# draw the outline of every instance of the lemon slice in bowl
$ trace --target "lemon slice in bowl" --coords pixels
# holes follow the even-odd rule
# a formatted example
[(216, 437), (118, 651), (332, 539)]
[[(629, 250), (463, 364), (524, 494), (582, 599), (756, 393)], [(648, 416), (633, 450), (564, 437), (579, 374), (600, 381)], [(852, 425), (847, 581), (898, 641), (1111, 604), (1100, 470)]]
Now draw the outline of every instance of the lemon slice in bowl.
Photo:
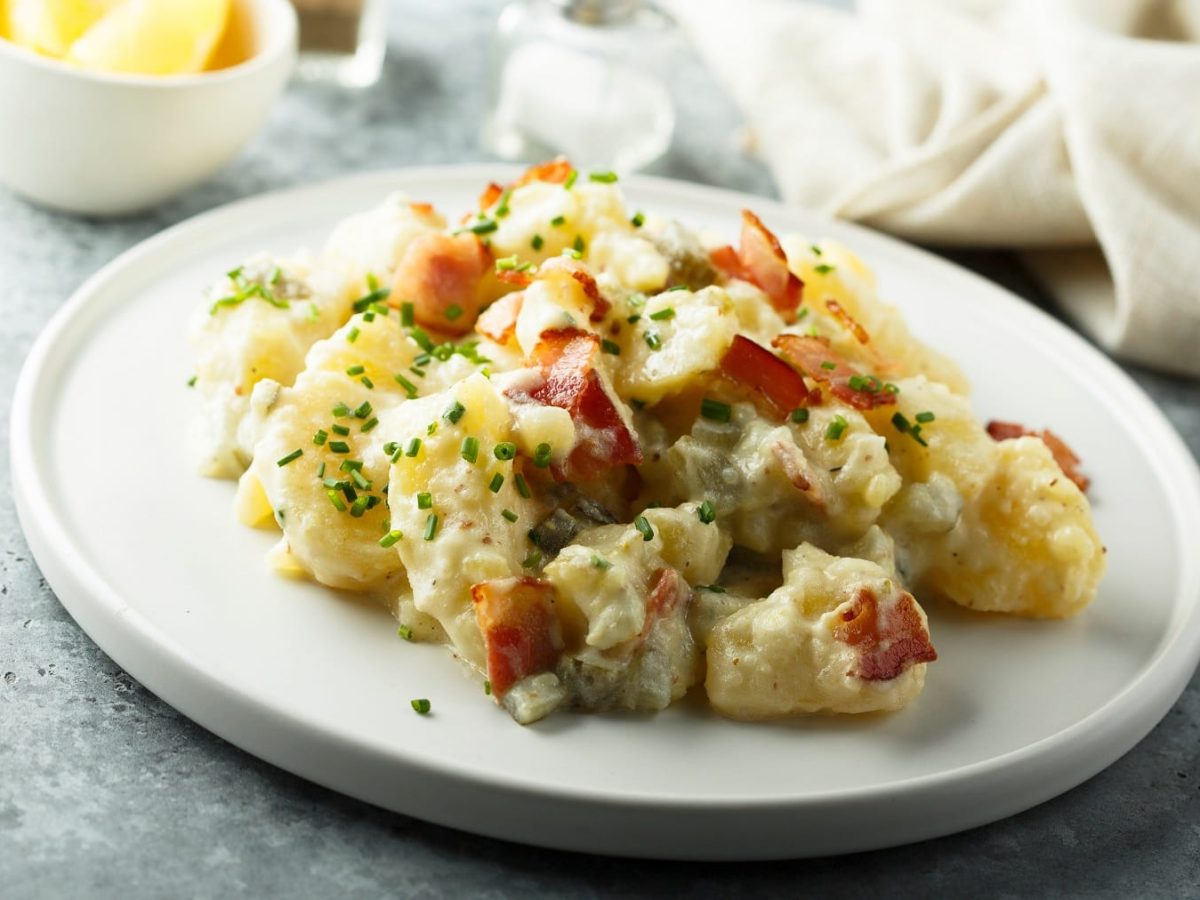
[(3, 19), (3, 30), (13, 42), (46, 55), (61, 57), (66, 54), (72, 43), (107, 12), (118, 4), (121, 0), (8, 0)]
[(65, 59), (90, 69), (131, 74), (163, 75), (196, 73), (203, 70), (224, 32), (230, 11), (230, 0), (125, 0), (109, 11), (71, 45)]

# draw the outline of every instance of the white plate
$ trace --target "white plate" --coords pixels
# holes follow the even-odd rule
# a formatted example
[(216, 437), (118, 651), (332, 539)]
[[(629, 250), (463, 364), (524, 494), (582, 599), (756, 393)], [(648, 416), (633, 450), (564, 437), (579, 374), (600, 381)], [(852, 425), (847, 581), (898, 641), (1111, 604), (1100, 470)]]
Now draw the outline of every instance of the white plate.
[[(1069, 330), (993, 285), (918, 250), (851, 225), (825, 222), (765, 200), (656, 179), (629, 179), (630, 202), (734, 235), (741, 205), (752, 205), (773, 228), (842, 239), (876, 268), (884, 295), (901, 306), (917, 333), (956, 355), (974, 380), (979, 414), (1053, 427), (1080, 452), (1090, 476), (1098, 529), (1108, 544), (1110, 567), (1095, 604), (1075, 620), (1052, 623), (983, 616), (928, 603), (938, 660), (917, 703), (902, 714), (751, 725), (724, 721), (687, 702), (657, 716), (564, 714), (523, 729), (485, 699), (444, 650), (402, 642), (386, 613), (316, 586), (280, 579), (262, 561), (272, 536), (244, 529), (232, 519), (232, 483), (203, 480), (190, 471), (182, 443), (192, 402), (184, 323), (202, 285), (252, 251), (317, 246), (335, 221), (399, 187), (452, 213), (469, 208), (484, 182), (510, 174), (499, 165), (372, 174), (239, 202), (184, 223), (131, 250), (91, 279), (56, 316), (31, 352), (17, 389), (12, 418), (12, 472), (21, 521), (43, 573), (76, 620), (116, 661), (169, 703), (227, 740), (292, 772), (378, 805), (455, 827), (508, 839), (583, 851), (712, 860), (829, 854), (915, 841), (995, 820), (1050, 798), (1093, 775), (1141, 740), (1179, 695), (1200, 657), (1200, 479), (1191, 456), (1154, 406), (1119, 370)], [(434, 714), (419, 718), (408, 705), (415, 696), (431, 699)]]

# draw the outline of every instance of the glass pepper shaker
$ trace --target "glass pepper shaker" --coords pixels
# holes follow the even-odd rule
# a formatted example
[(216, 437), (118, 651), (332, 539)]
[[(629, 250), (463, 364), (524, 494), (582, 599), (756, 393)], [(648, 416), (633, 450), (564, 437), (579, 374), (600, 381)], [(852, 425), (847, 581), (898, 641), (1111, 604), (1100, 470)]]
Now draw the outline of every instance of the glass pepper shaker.
[(491, 99), (483, 133), (484, 146), (504, 159), (534, 161), (564, 154), (577, 166), (629, 171), (644, 167), (667, 152), (675, 125), (675, 110), (664, 76), (666, 63), (680, 39), (674, 24), (663, 12), (641, 0), (517, 0), (504, 8), (497, 23), (493, 47)]
[(301, 51), (298, 72), (302, 77), (320, 81), (332, 81), (348, 87), (365, 87), (375, 83), (380, 76), (386, 48), (386, 0), (292, 0), (298, 15)]

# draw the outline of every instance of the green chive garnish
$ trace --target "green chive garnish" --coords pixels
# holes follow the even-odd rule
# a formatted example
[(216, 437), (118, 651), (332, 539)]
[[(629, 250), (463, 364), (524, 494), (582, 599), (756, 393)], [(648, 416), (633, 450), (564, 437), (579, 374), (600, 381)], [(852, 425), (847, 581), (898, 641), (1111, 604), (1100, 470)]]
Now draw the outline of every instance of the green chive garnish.
[(514, 443), (505, 441), (497, 443), (494, 448), (493, 452), (495, 457), (500, 460), (511, 460), (515, 458), (517, 449)]
[(505, 480), (503, 475), (499, 473), (493, 474), (493, 476), (489, 484), (489, 490), (493, 493), (498, 493), (500, 490)]
[(372, 407), (369, 401), (364, 401), (361, 405), (354, 409), (354, 416), (360, 419), (365, 419), (372, 413)]
[(700, 412), (701, 416), (710, 420), (722, 423), (727, 423), (731, 421), (732, 407), (728, 404), (706, 397), (701, 401)]
[(350, 453), (350, 446), (345, 442), (341, 441), (330, 441), (328, 446), (331, 451), (335, 453)]
[(331, 425), (331, 430), (336, 434), (343, 436), (348, 436), (350, 433), (350, 427), (336, 423)]
[(417, 386), (408, 379), (403, 374), (397, 373), (394, 376), (394, 380), (403, 388), (410, 399), (415, 398), (418, 393)]
[(603, 171), (601, 172), (591, 172), (588, 177), (590, 181), (598, 183), (615, 183), (619, 179), (615, 172), (609, 171)]
[(635, 528), (642, 534), (644, 541), (648, 541), (652, 540), (654, 536), (654, 532), (652, 527), (648, 521), (644, 516), (639, 515), (635, 518), (633, 523)]
[(540, 468), (547, 468), (550, 464), (552, 450), (550, 444), (544, 442), (538, 444), (535, 450), (533, 461), (535, 465)]
[(360, 329), (356, 326), (351, 328), (346, 337), (347, 342), (354, 343), (357, 339), (360, 333)]
[(405, 327), (413, 327), (415, 319), (415, 311), (414, 304), (410, 302), (403, 302), (400, 307), (401, 324)]
[[(413, 636), (412, 629), (408, 626), (403, 624), (398, 627), (397, 632), (398, 636), (407, 641), (411, 641)], [(396, 534), (400, 532), (392, 532)]]
[(430, 492), (419, 492), (417, 495), (417, 509), (430, 509), (432, 506), (432, 497)]
[(544, 244), (544, 240), (541, 235), (535, 234), (531, 240), (531, 246), (534, 251), (540, 251)]
[(836, 267), (832, 265), (821, 263), (814, 267), (815, 271), (821, 274), (827, 274), (834, 271)]
[(674, 307), (666, 307), (649, 315), (650, 320), (660, 321), (669, 320), (674, 318), (676, 313)]
[(910, 430), (911, 425), (907, 418), (900, 412), (896, 412), (891, 418), (891, 421), (895, 428), (902, 433), (906, 433)]
[(443, 414), (443, 418), (452, 424), (457, 424), (465, 412), (465, 408), (457, 399), (453, 404), (446, 409)]
[(349, 416), (351, 413), (351, 409), (344, 403), (339, 403), (333, 408), (332, 413), (335, 418), (343, 418)]
[(567, 177), (563, 184), (564, 190), (570, 190), (576, 182), (578, 177), (578, 170), (572, 170)]
[(411, 705), (414, 711), (421, 715), (425, 715), (429, 713), (431, 709), (431, 702), (427, 699), (422, 698), (420, 699), (414, 699), (411, 701)]
[(485, 679), (483, 687), (484, 687), (484, 694), (490, 696), (492, 692), (491, 682), (487, 679)]
[(369, 497), (364, 495), (357, 498), (352, 504), (350, 510), (351, 516), (357, 518), (362, 517), (368, 507)]
[(926, 424), (935, 420), (935, 414), (931, 411), (924, 411), (916, 414), (915, 418), (918, 423)]
[(369, 389), (373, 389), (374, 385), (371, 379), (368, 376), (364, 375), (359, 379), (363, 385)]
[(840, 439), (848, 426), (847, 420), (838, 413), (826, 429), (826, 439), (833, 441)]
[(602, 352), (613, 355), (620, 355), (621, 349), (619, 345), (613, 341), (608, 339), (603, 339), (601, 343)]
[(493, 220), (484, 220), (464, 229), (477, 235), (481, 235), (496, 231), (499, 225)]
[(508, 189), (503, 192), (501, 196), (495, 212), (496, 218), (503, 218), (509, 214), (509, 202), (512, 193), (512, 189)]
[(472, 464), (476, 463), (478, 457), (479, 445), (478, 439), (472, 436), (468, 436), (463, 439), (460, 448), (460, 456), (466, 461)]
[(277, 460), (277, 466), (282, 467), (299, 458), (303, 455), (303, 449), (298, 448), (285, 456)]
[(525, 568), (535, 568), (542, 562), (542, 554), (537, 551), (531, 551), (522, 562), (522, 566)]
[(576, 253), (583, 254), (585, 247), (585, 243), (582, 235), (577, 234), (573, 243), (573, 248)]
[(531, 498), (531, 492), (526, 480), (522, 474), (518, 472), (514, 476), (514, 483), (520, 496), (523, 498), (527, 499)]
[(366, 433), (374, 429), (379, 423), (378, 417), (372, 417), (361, 426), (361, 432)]
[(328, 437), (328, 433), (324, 430), (320, 429), (313, 435), (313, 443), (318, 446), (324, 445)]
[(350, 376), (357, 376), (362, 374), (366, 371), (364, 365), (358, 364), (350, 367), (346, 369), (346, 374)]
[(437, 514), (431, 513), (427, 518), (425, 530), (423, 536), (424, 541), (432, 541), (436, 535), (439, 521)]
[(194, 375), (188, 379), (187, 384), (188, 387), (194, 387), (197, 382), (197, 376)]
[(410, 440), (405, 451), (405, 456), (411, 458), (416, 457), (420, 451), (422, 444), (422, 439), (415, 437)]
[(506, 508), (502, 510), (501, 515), (508, 521), (514, 523), (519, 519), (518, 514), (509, 509)]
[(810, 412), (808, 408), (801, 407), (792, 411), (790, 417), (792, 422), (799, 424), (805, 424), (809, 419)]
[(444, 316), (447, 320), (452, 322), (455, 321), (463, 315), (463, 308), (457, 304), (453, 304), (445, 309)]
[(630, 221), (634, 228), (641, 228), (645, 221), (645, 217), (643, 212), (637, 211)]
[(550, 222), (551, 226), (560, 227), (565, 224), (565, 216), (559, 215), (551, 219)]
[(716, 516), (715, 509), (711, 501), (705, 499), (700, 505), (697, 512), (699, 520), (704, 524), (710, 524), (715, 521)]
[(662, 341), (660, 336), (654, 331), (647, 331), (644, 336), (645, 343), (653, 350), (658, 351), (662, 346)]
[(385, 443), (382, 448), (385, 455), (390, 456), (388, 457), (395, 455), (398, 451), (400, 446), (397, 442), (391, 441)]
[(334, 489), (326, 490), (327, 496), (334, 507), (340, 512), (345, 512), (347, 508), (338, 491)]
[(834, 370), (837, 368), (837, 364), (832, 361), (825, 361), (820, 364), (822, 369), (829, 370)]

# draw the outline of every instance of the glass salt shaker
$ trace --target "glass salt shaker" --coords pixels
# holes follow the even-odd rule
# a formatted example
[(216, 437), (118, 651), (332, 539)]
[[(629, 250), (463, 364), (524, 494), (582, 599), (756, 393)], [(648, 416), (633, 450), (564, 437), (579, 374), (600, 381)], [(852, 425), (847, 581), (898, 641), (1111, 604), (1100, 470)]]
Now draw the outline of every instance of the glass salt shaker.
[(504, 8), (497, 22), (493, 48), (492, 95), (483, 135), (484, 146), (504, 159), (534, 161), (564, 154), (577, 166), (630, 171), (646, 166), (667, 152), (675, 125), (674, 103), (666, 86), (665, 67), (679, 41), (676, 25), (663, 12), (641, 0), (517, 0)]
[(380, 76), (386, 48), (386, 0), (291, 0), (298, 14), (301, 52), (297, 72), (306, 79), (330, 81), (349, 87), (365, 87), (375, 83)]

